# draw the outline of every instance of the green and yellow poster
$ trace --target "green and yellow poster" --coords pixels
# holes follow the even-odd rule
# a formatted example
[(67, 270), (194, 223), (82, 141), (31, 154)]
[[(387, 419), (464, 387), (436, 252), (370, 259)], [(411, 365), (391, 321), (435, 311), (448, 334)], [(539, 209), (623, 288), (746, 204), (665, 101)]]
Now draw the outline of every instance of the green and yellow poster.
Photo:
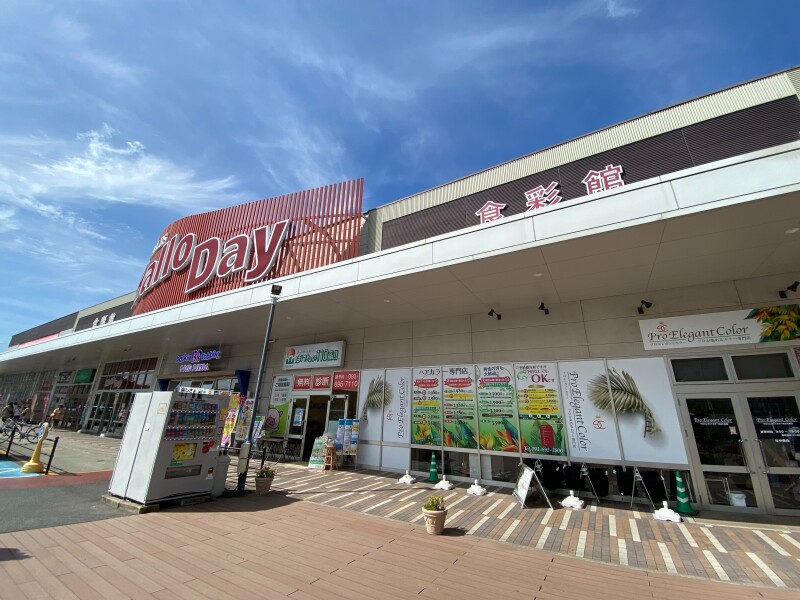
[(475, 372), (473, 364), (462, 366), (448, 366), (442, 367), (443, 445), (450, 448), (458, 448), (477, 449), (478, 440), (477, 435), (476, 400)]
[(493, 364), (475, 366), (477, 386), (477, 399), (479, 418), (479, 438), (481, 450), (511, 452), (518, 453), (520, 449), (520, 436), (517, 424), (517, 413), (513, 367), (509, 364)]
[(291, 403), (290, 393), (292, 389), (292, 376), (280, 375), (274, 378), (272, 391), (269, 408), (266, 416), (264, 428), (265, 432), (268, 437), (284, 437), (288, 430), (289, 414)]
[(566, 444), (564, 432), (564, 422), (559, 391), (556, 363), (525, 363), (514, 365), (522, 451), (527, 454), (561, 456), (566, 455)]
[(413, 376), (411, 409), (412, 429), (412, 444), (431, 446), (442, 446), (442, 367), (424, 367), (413, 369)]

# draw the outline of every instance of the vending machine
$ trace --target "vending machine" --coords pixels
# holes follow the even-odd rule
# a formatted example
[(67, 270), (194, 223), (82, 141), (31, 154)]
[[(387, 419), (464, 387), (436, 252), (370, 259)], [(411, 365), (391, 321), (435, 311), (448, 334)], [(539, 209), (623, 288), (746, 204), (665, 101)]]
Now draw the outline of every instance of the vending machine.
[(138, 393), (135, 397), (112, 476), (109, 491), (111, 495), (143, 504), (148, 504), (211, 493), (218, 453), (229, 397), (217, 394), (212, 390), (182, 387), (173, 392)]

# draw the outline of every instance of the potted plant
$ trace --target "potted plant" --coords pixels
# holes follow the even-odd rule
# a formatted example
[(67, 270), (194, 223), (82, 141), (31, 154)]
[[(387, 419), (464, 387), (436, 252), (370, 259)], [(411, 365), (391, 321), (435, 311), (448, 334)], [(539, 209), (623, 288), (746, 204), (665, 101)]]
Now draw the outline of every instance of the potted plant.
[(270, 490), (276, 471), (273, 467), (265, 466), (255, 471), (255, 481), (256, 493), (259, 495), (266, 495)]
[(440, 495), (434, 495), (429, 497), (424, 505), (422, 510), (426, 526), (427, 533), (437, 535), (442, 534), (447, 516), (447, 511), (445, 504), (444, 497)]

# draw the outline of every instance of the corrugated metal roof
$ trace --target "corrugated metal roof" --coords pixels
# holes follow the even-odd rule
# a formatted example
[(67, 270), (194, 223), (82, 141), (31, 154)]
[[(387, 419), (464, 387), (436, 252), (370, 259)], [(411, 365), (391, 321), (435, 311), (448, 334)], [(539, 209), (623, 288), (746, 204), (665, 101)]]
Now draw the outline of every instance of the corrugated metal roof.
[(578, 160), (598, 153), (727, 114), (800, 93), (800, 68), (765, 77), (692, 100), (600, 130), (477, 173), (374, 209), (370, 214), (371, 223), (362, 249), (369, 253), (381, 248), (382, 223), (406, 215), (469, 195), (529, 175)]

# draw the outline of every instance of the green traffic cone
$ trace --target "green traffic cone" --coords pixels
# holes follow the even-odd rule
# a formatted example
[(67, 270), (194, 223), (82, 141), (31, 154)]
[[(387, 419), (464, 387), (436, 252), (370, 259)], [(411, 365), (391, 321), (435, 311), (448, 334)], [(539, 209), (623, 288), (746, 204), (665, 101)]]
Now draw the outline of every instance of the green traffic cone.
[(435, 452), (432, 452), (431, 460), (430, 464), (429, 477), (428, 482), (434, 483), (438, 483), (438, 473), (436, 463)]
[(687, 490), (683, 481), (682, 476), (680, 471), (676, 471), (675, 474), (677, 504), (676, 511), (680, 514), (691, 516), (697, 515), (698, 511), (694, 510), (689, 500)]

